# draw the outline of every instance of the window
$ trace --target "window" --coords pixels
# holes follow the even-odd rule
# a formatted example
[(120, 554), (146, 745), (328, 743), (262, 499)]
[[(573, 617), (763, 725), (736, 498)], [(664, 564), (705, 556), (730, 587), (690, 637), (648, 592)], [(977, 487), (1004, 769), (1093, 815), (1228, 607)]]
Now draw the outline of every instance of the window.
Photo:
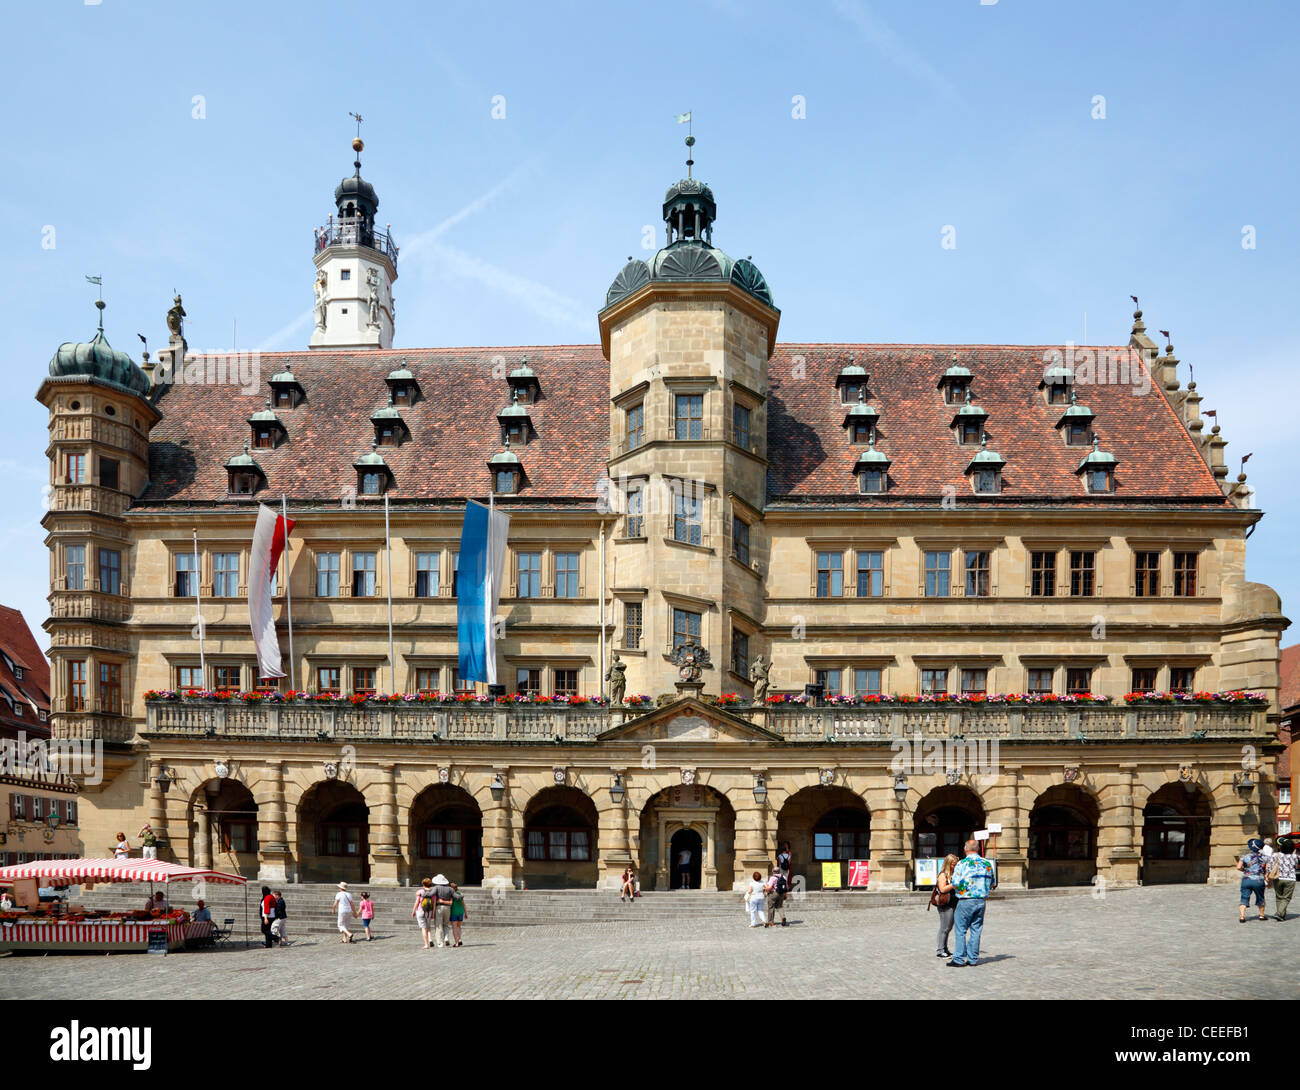
[(959, 442), (963, 445), (979, 445), (983, 432), (983, 426), (981, 421), (963, 421), (959, 427)]
[(527, 693), (536, 694), (541, 692), (541, 671), (537, 668), (525, 668), (516, 669), (516, 691), (520, 693)]
[(1170, 675), (1169, 690), (1175, 692), (1194, 692), (1195, 668), (1191, 667), (1175, 667), (1170, 667)]
[(293, 408), (293, 392), (291, 388), (279, 387), (274, 390), (274, 403), (275, 407), (280, 407)]
[(121, 593), (121, 555), (119, 551), (101, 548), (99, 552), (99, 574), (100, 590), (106, 593), (117, 595)]
[(950, 404), (957, 404), (964, 403), (966, 399), (967, 383), (956, 381), (950, 381), (945, 384), (945, 403)]
[(99, 482), (102, 487), (114, 489), (119, 489), (119, 461), (102, 457), (98, 459), (99, 469)]
[(733, 407), (733, 439), (735, 444), (747, 450), (750, 450), (750, 435), (751, 409), (736, 403)]
[(317, 668), (316, 674), (317, 684), (317, 691), (321, 693), (338, 693), (341, 689), (340, 668), (336, 666), (322, 666)]
[(257, 475), (249, 472), (242, 472), (230, 471), (229, 492), (234, 495), (252, 495), (256, 491), (257, 481)]
[(1160, 555), (1158, 551), (1138, 551), (1134, 553), (1135, 561), (1135, 595), (1141, 597), (1153, 597), (1159, 595), (1159, 563)]
[(1037, 695), (1051, 694), (1053, 690), (1054, 678), (1054, 668), (1028, 668), (1028, 692)]
[(182, 553), (174, 555), (175, 565), (174, 596), (183, 598), (194, 597), (197, 586), (197, 574), (198, 568), (196, 555), (192, 553)]
[(1054, 405), (1069, 403), (1069, 391), (1068, 384), (1063, 382), (1054, 382), (1048, 385), (1048, 403)]
[(626, 409), (625, 425), (628, 451), (634, 450), (644, 445), (645, 440), (644, 429), (645, 422), (644, 405), (638, 404)]
[(989, 580), (990, 554), (986, 551), (966, 551), (965, 556), (965, 596), (970, 597), (985, 597), (989, 595)]
[(216, 553), (214, 557), (214, 597), (237, 597), (239, 592), (239, 553)]
[(513, 494), (517, 492), (517, 470), (511, 469), (494, 471), (494, 491), (499, 494)]
[(439, 588), (439, 569), (440, 557), (437, 552), (422, 552), (415, 555), (416, 565), (415, 596), (420, 597), (437, 597)]
[(854, 691), (856, 696), (881, 695), (882, 673), (880, 668), (861, 668), (854, 668)]
[(459, 675), (459, 667), (452, 667), (452, 675), (453, 691), (459, 693), (474, 693), (476, 683), (473, 680), (461, 679)]
[(1072, 422), (1067, 426), (1066, 441), (1068, 446), (1090, 446), (1092, 438), (1090, 426), (1086, 423), (1080, 422)]
[(11, 794), (10, 799), (11, 819), (16, 820), (26, 820), (26, 804), (27, 796), (19, 794)]
[(270, 425), (258, 425), (254, 426), (253, 441), (253, 447), (256, 449), (273, 449), (275, 446), (275, 431)]
[(554, 670), (554, 693), (557, 697), (561, 695), (574, 696), (578, 695), (578, 670), (573, 668), (559, 668)]
[(316, 592), (318, 597), (339, 597), (340, 554), (336, 552), (317, 553), (317, 587)]
[(77, 485), (84, 484), (86, 480), (86, 454), (67, 454), (65, 463), (67, 483)]
[(703, 438), (703, 395), (699, 394), (675, 395), (675, 439), (696, 440)]
[(1174, 596), (1194, 597), (1197, 593), (1198, 554), (1194, 552), (1174, 552), (1173, 560)]
[(353, 667), (352, 672), (352, 690), (354, 694), (365, 695), (374, 695), (376, 688), (376, 669), (372, 667)]
[(440, 668), (435, 667), (417, 668), (415, 672), (416, 686), (416, 691), (420, 693), (433, 693), (439, 691)]
[(1056, 553), (1051, 551), (1031, 551), (1031, 595), (1049, 597), (1055, 595)]
[(999, 485), (1000, 471), (992, 469), (980, 469), (975, 471), (974, 480), (975, 492), (983, 494), (994, 494), (999, 492), (1000, 484)]
[[(400, 445), (402, 430), (400, 426), (386, 422), (379, 427), (377, 442), (380, 447), (396, 447)], [(518, 424), (512, 424), (509, 430), (512, 439), (518, 437), (517, 433), (519, 429)]]
[(944, 668), (923, 668), (921, 672), (921, 685), (923, 693), (946, 693), (948, 688), (948, 670)]
[(527, 829), (527, 858), (535, 860), (570, 861), (584, 861), (589, 859), (589, 829), (571, 829), (543, 828), (545, 829)]
[(874, 494), (886, 492), (887, 474), (883, 468), (869, 466), (859, 471), (859, 488), (861, 494)]
[(201, 668), (195, 665), (177, 666), (176, 672), (178, 689), (182, 690), (189, 689), (203, 689), (203, 678)]
[(644, 536), (644, 490), (638, 486), (637, 488), (628, 489), (625, 526), (625, 538), (640, 538)]
[(1157, 669), (1148, 667), (1132, 669), (1130, 691), (1135, 692), (1148, 692), (1156, 690)]
[(843, 595), (843, 554), (839, 552), (827, 552), (817, 552), (816, 596), (821, 598), (830, 597), (839, 597)]
[(69, 710), (77, 712), (86, 710), (86, 662), (82, 660), (72, 660), (67, 663), (68, 671)]
[(353, 552), (352, 557), (352, 570), (351, 593), (353, 597), (373, 597), (376, 593), (376, 552)]
[(464, 827), (448, 827), (426, 826), (424, 830), (424, 845), (423, 858), (462, 858), (464, 854)]
[(702, 544), (702, 522), (701, 501), (680, 491), (675, 491), (674, 506), (674, 540), (684, 543), (698, 546)]
[(45, 801), (43, 797), (39, 796), (30, 796), (31, 808), (31, 820), (39, 823), (44, 820), (45, 810)]
[(702, 614), (674, 608), (673, 613), (673, 644), (674, 648), (690, 643), (699, 643), (701, 639), (702, 625)]
[(451, 588), (451, 595), (453, 598), (457, 597), (458, 569), (459, 565), (459, 551), (452, 553), (453, 565)]
[(1092, 668), (1084, 668), (1068, 668), (1066, 672), (1067, 676), (1067, 694), (1091, 694)]
[(743, 563), (748, 565), (750, 561), (750, 527), (748, 523), (737, 517), (733, 516), (732, 535), (733, 555)]
[(732, 662), (731, 666), (732, 672), (742, 677), (748, 678), (749, 672), (749, 639), (748, 635), (733, 628), (732, 633)]
[(1094, 573), (1095, 561), (1095, 551), (1071, 551), (1070, 556), (1070, 592), (1072, 596), (1093, 596), (1095, 591)]
[(219, 831), (222, 852), (249, 853), (256, 851), (256, 824), (254, 820), (223, 816), (220, 822)]
[(555, 553), (556, 574), (555, 597), (576, 598), (579, 594), (579, 554), (575, 552)]
[(361, 495), (380, 495), (384, 490), (383, 486), (387, 475), (376, 471), (363, 471), (361, 475)]
[(857, 597), (877, 597), (883, 595), (883, 553), (879, 551), (859, 551), (857, 555)]
[(351, 270), (345, 268), (340, 271), (340, 280), (343, 281), (350, 280)]
[(865, 399), (866, 384), (862, 382), (854, 382), (851, 381), (842, 383), (841, 388), (841, 398), (842, 404), (853, 404)]
[(413, 389), (411, 384), (402, 382), (404, 383), (395, 383), (392, 388), (393, 405), (397, 406), (408, 406), (413, 404)]
[(961, 674), (961, 692), (969, 694), (982, 694), (987, 692), (988, 670), (983, 668), (975, 668), (973, 669), (962, 669)]
[(214, 667), (214, 688), (218, 690), (224, 690), (239, 691), (242, 686), (242, 671), (240, 666), (220, 665)]
[(518, 553), (517, 598), (536, 598), (541, 596), (541, 552), (536, 552)]
[(99, 668), (100, 679), (99, 692), (99, 709), (104, 712), (112, 714), (121, 713), (121, 665), (111, 663), (100, 663)]
[(950, 553), (946, 551), (927, 551), (925, 555), (925, 597), (942, 597), (949, 596)]
[(822, 692), (824, 696), (840, 695), (841, 691), (842, 679), (842, 670), (838, 668), (824, 668), (815, 671), (815, 683), (822, 687)]
[(641, 602), (626, 602), (624, 606), (624, 624), (625, 630), (624, 645), (627, 649), (640, 649), (643, 629), (642, 608)]
[(874, 436), (874, 426), (871, 422), (855, 420), (852, 424), (852, 436), (851, 441), (855, 444), (869, 444), (872, 440)]
[(1088, 491), (1092, 493), (1107, 493), (1112, 491), (1112, 471), (1107, 468), (1090, 468), (1085, 474)]
[(85, 546), (66, 546), (65, 551), (65, 587), (69, 590), (85, 590)]

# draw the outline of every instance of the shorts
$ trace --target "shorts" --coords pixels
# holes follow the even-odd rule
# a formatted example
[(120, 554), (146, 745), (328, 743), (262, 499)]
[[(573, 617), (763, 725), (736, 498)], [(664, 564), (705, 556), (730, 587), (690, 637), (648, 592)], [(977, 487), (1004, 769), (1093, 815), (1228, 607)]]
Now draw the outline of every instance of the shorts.
[(1257, 907), (1264, 908), (1265, 882), (1263, 878), (1246, 878), (1241, 880), (1240, 901), (1241, 906), (1249, 906), (1252, 893), (1255, 895)]
[(430, 914), (422, 910), (417, 910), (415, 917), (418, 926), (422, 929), (428, 928), (431, 924)]
[(275, 918), (271, 924), (270, 930), (272, 935), (279, 939), (283, 939), (285, 935), (286, 925), (286, 920), (283, 918)]
[(337, 923), (338, 929), (341, 933), (348, 931), (348, 924), (351, 918), (351, 913), (338, 913)]

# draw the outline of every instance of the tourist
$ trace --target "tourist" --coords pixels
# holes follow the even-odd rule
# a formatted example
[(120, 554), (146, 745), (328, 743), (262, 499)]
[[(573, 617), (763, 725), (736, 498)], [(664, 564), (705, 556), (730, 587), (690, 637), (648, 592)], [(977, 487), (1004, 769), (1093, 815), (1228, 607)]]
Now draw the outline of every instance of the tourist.
[(777, 869), (786, 879), (787, 891), (792, 887), (792, 855), (790, 841), (781, 842), (777, 855)]
[(466, 915), (463, 896), (454, 882), (450, 884), (453, 902), (450, 911), (449, 918), (454, 947), (459, 947), (463, 945), (462, 938), (462, 925)]
[(272, 891), (275, 899), (274, 914), (271, 930), (272, 937), (277, 941), (280, 947), (288, 946), (287, 937), (287, 907), (281, 891)]
[(678, 860), (678, 865), (680, 881), (680, 888), (689, 890), (691, 871), (692, 851), (688, 848), (683, 847), (679, 853)]
[(423, 937), (424, 949), (430, 949), (430, 930), (435, 915), (436, 905), (436, 898), (432, 889), (433, 884), (431, 878), (424, 878), (421, 883), (421, 887), (417, 892), (417, 896), (411, 915), (417, 922)]
[(348, 926), (349, 920), (356, 917), (357, 913), (354, 907), (352, 896), (348, 891), (348, 885), (346, 881), (340, 881), (333, 903), (337, 913), (337, 926), (341, 936), (340, 943), (352, 943), (353, 935)]
[(111, 849), (115, 860), (120, 860), (128, 858), (131, 848), (123, 832), (116, 833), (116, 842)]
[(198, 899), (196, 909), (192, 915), (193, 922), (211, 922), (211, 914), (203, 899)]
[(780, 926), (788, 926), (784, 905), (789, 889), (789, 883), (786, 874), (778, 867), (773, 873), (769, 880), (770, 891), (766, 905), (767, 921), (765, 926), (775, 926), (777, 912), (781, 915)]
[(1235, 868), (1242, 873), (1240, 889), (1239, 922), (1246, 923), (1246, 911), (1253, 895), (1258, 908), (1258, 917), (1261, 921), (1266, 919), (1265, 908), (1265, 857), (1262, 850), (1264, 845), (1260, 838), (1250, 838), (1247, 843), (1247, 850), (1239, 857)]
[(150, 824), (146, 823), (138, 835), (140, 836), (142, 843), (142, 858), (151, 859), (157, 859), (157, 839)]
[(966, 855), (953, 869), (952, 883), (957, 899), (954, 921), (957, 934), (953, 958), (946, 964), (950, 967), (977, 966), (987, 898), (996, 883), (992, 864), (978, 854), (978, 842), (972, 839), (966, 842), (964, 848)]
[(955, 899), (956, 895), (952, 880), (954, 870), (959, 861), (956, 855), (949, 854), (944, 857), (943, 865), (936, 878), (936, 883), (928, 903), (938, 909), (939, 919), (939, 926), (936, 944), (936, 956), (940, 958), (951, 958), (952, 954), (948, 948), (948, 939), (953, 928), (956, 906)]
[(275, 944), (272, 935), (272, 927), (275, 917), (275, 897), (269, 887), (261, 886), (261, 903), (260, 907), (261, 927), (265, 948), (272, 948)]
[(1268, 862), (1268, 876), (1272, 881), (1275, 898), (1275, 918), (1280, 921), (1285, 921), (1288, 907), (1294, 893), (1296, 876), (1297, 856), (1295, 840), (1280, 836), (1277, 849)]
[(764, 907), (765, 890), (763, 880), (760, 871), (754, 871), (752, 878), (745, 892), (744, 897), (749, 917), (749, 924), (751, 928), (759, 926), (765, 922)]
[(635, 872), (630, 865), (624, 869), (621, 881), (621, 901), (626, 901), (630, 902), (636, 897), (636, 891)]
[(362, 892), (360, 904), (360, 915), (365, 933), (366, 941), (372, 941), (372, 923), (375, 911), (373, 902), (370, 898), (367, 890)]
[(433, 886), (436, 904), (433, 925), (435, 947), (441, 949), (451, 944), (450, 912), (453, 902), (452, 891), (449, 881), (444, 875), (438, 874), (433, 877)]
[(1263, 840), (1263, 846), (1260, 853), (1267, 859), (1273, 855), (1275, 850), (1273, 837), (1265, 837)]

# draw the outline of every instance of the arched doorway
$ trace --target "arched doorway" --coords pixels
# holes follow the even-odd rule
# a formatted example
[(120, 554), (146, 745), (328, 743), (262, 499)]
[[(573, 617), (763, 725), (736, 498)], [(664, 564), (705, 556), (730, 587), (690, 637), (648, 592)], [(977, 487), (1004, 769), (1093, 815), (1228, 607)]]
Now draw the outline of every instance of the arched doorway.
[(1096, 873), (1097, 834), (1100, 812), (1097, 802), (1089, 793), (1074, 785), (1061, 784), (1049, 788), (1038, 797), (1029, 816), (1028, 887), (1089, 885)]
[(411, 847), (410, 875), (413, 885), (440, 872), (459, 885), (480, 885), (483, 877), (482, 850), (482, 817), (480, 808), (471, 794), (458, 786), (439, 784), (427, 788), (417, 796), (410, 809), (409, 840)]
[(671, 861), (670, 889), (701, 889), (703, 838), (698, 830), (690, 828), (681, 828), (672, 834), (668, 855)]
[(803, 788), (788, 799), (778, 814), (776, 836), (772, 851), (774, 863), (777, 845), (789, 839), (791, 845), (793, 876), (803, 876), (807, 890), (821, 890), (823, 881), (823, 864), (833, 862), (841, 863), (840, 883), (847, 885), (849, 859), (870, 859), (870, 811), (861, 796), (843, 787), (818, 787)]
[(694, 833), (687, 844), (692, 853), (691, 888), (731, 891), (735, 880), (735, 813), (726, 797), (711, 787), (694, 784), (664, 788), (650, 797), (641, 811), (639, 831), (639, 876), (644, 890), (680, 889), (681, 883), (677, 865), (681, 849), (678, 833)]
[(598, 864), (598, 816), (593, 801), (577, 788), (558, 786), (544, 789), (531, 799), (525, 811), (524, 830), (525, 845), (523, 879), (527, 888), (594, 888), (597, 882)]
[(1198, 785), (1179, 783), (1168, 783), (1151, 795), (1143, 811), (1142, 884), (1207, 883), (1209, 873), (1211, 806), (1209, 797)]
[(304, 796), (299, 805), (297, 822), (300, 881), (345, 881), (368, 882), (370, 874), (368, 830), (369, 811), (362, 793), (352, 785), (335, 780), (315, 784)]
[[(946, 785), (933, 790), (920, 801), (914, 816), (914, 859), (935, 858), (942, 860), (949, 853), (961, 858), (964, 854), (964, 845), (985, 823), (984, 808), (979, 796), (969, 788), (958, 785)], [(979, 844), (980, 855), (984, 853), (985, 841)]]

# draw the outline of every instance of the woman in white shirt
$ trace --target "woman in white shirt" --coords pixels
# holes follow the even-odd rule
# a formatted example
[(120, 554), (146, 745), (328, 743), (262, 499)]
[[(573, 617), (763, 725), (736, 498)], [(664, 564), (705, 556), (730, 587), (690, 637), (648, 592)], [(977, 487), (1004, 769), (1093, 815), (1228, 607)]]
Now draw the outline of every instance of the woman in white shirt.
[(764, 883), (760, 872), (755, 871), (745, 893), (745, 900), (751, 927), (761, 926), (765, 921), (764, 901), (765, 897)]
[(346, 882), (338, 882), (338, 890), (334, 899), (334, 906), (337, 912), (337, 923), (338, 929), (341, 934), (340, 942), (347, 943), (353, 941), (353, 935), (348, 927), (349, 918), (355, 918), (356, 912), (351, 895), (348, 891)]
[(114, 859), (119, 860), (128, 858), (131, 848), (123, 832), (116, 833), (116, 841), (113, 847)]

